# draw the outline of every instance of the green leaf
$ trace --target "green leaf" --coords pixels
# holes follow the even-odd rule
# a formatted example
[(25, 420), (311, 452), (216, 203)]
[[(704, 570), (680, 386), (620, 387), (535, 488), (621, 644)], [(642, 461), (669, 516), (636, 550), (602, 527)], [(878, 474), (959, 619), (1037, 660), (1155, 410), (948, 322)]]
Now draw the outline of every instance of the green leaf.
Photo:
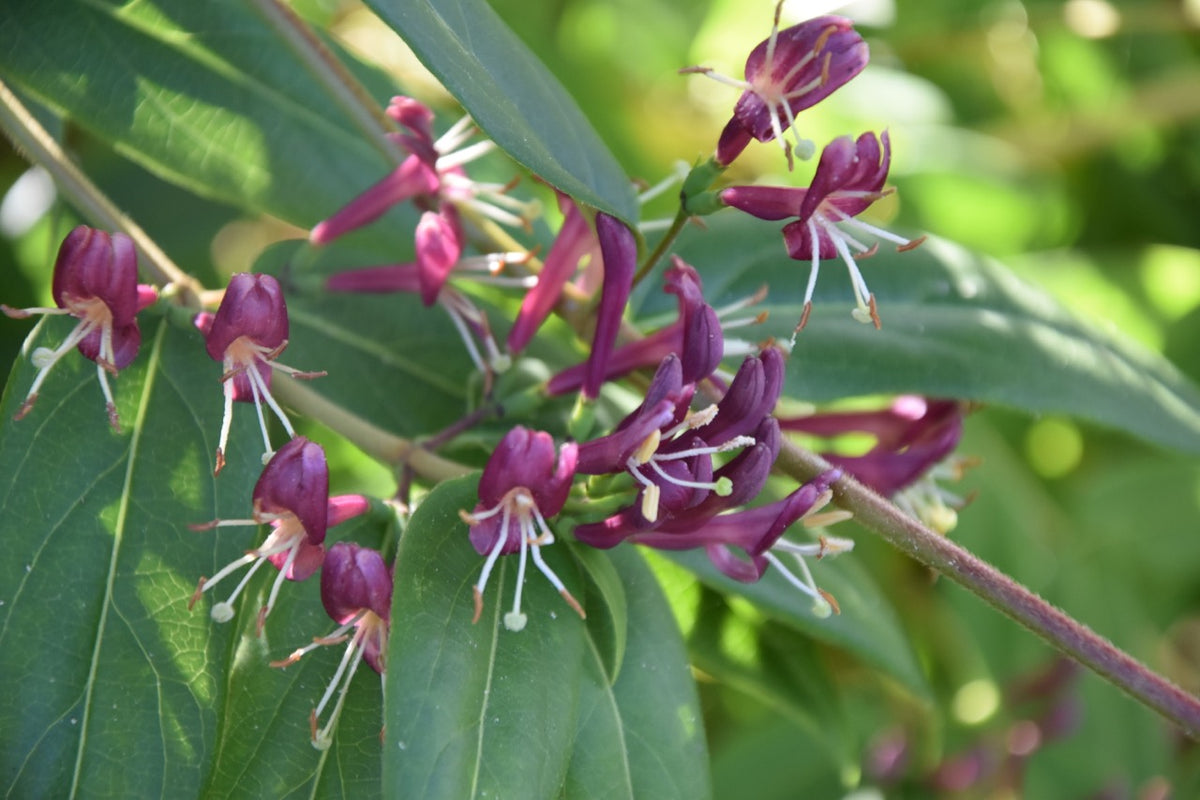
[(835, 597), (842, 612), (821, 620), (812, 614), (812, 601), (789, 583), (774, 569), (769, 569), (757, 583), (747, 584), (730, 579), (714, 567), (702, 551), (663, 552), (664, 557), (685, 567), (710, 587), (745, 597), (765, 613), (819, 640), (842, 648), (891, 675), (918, 697), (929, 698), (930, 689), (911, 647), (890, 605), (865, 570), (853, 561), (853, 554), (834, 560), (821, 561), (814, 573), (817, 584)]
[(633, 224), (639, 216), (631, 183), (578, 107), (556, 79), (483, 0), (368, 0), (367, 5), (400, 34), (418, 57), (466, 109), (482, 130), (513, 158), (541, 178), (577, 200)]
[[(874, 393), (911, 393), (972, 399), (1020, 408), (1033, 413), (1062, 412), (1134, 434), (1157, 444), (1194, 453), (1200, 452), (1200, 392), (1168, 362), (1131, 342), (1108, 335), (1073, 317), (1048, 295), (1016, 278), (1001, 265), (940, 240), (930, 240), (916, 250), (898, 254), (886, 248), (860, 264), (867, 282), (877, 297), (883, 330), (852, 321), (849, 312), (853, 305), (844, 266), (826, 262), (814, 299), (814, 309), (789, 361), (785, 396), (819, 402)], [(703, 274), (707, 299), (716, 307), (769, 285), (770, 293), (762, 307), (770, 312), (770, 322), (748, 334), (758, 340), (772, 335), (786, 341), (799, 317), (809, 265), (787, 258), (776, 227), (730, 211), (710, 219), (710, 231), (685, 239), (677, 252)], [(654, 288), (644, 292), (637, 316), (663, 322), (673, 313), (674, 301)]]
[(629, 606), (629, 626), (625, 662), (616, 683), (610, 684), (597, 643), (593, 640), (585, 657), (587, 679), (582, 684), (580, 699), (580, 723), (570, 767), (562, 796), (574, 798), (702, 798), (711, 796), (705, 738), (694, 684), (680, 632), (660, 587), (639, 554), (630, 547), (605, 553), (620, 575)]
[(244, 208), (265, 211), (303, 226), (311, 225), (385, 174), (390, 161), (337, 113), (329, 113), (328, 96), (279, 36), (249, 5), (238, 0), (214, 0), (200, 4), (183, 0), (158, 0), (128, 4), (66, 0), (12, 0), (0, 18), (0, 75), (113, 146), (121, 153), (155, 173), (194, 192)]
[[(28, 358), (17, 361), (0, 408), (0, 534), (8, 551), (0, 566), (0, 678), (9, 688), (0, 699), (0, 720), (6, 744), (0, 751), (0, 777), (9, 796), (107, 795), (128, 797), (226, 795), (258, 787), (273, 797), (329, 781), (327, 771), (335, 767), (340, 781), (357, 787), (363, 775), (378, 775), (378, 755), (350, 738), (323, 759), (308, 743), (307, 715), (317, 697), (319, 658), (286, 677), (267, 668), (265, 650), (275, 659), (329, 628), (311, 585), (286, 586), (278, 613), (269, 620), (266, 639), (240, 635), (211, 621), (204, 607), (187, 610), (196, 582), (254, 545), (259, 534), (251, 529), (187, 530), (187, 524), (249, 515), (251, 488), (261, 469), (261, 445), (252, 409), (238, 407), (226, 467), (218, 480), (211, 475), (222, 406), (218, 365), (206, 356), (198, 332), (170, 327), (162, 317), (143, 322), (143, 353), (113, 381), (122, 425), (119, 435), (108, 428), (94, 364), (71, 351), (49, 376), (32, 411), (21, 421), (11, 420), (34, 376)], [(75, 320), (51, 319), (32, 344), (43, 346), (61, 341)], [(362, 708), (361, 695), (351, 694), (368, 723), (377, 737), (379, 714)], [(289, 616), (283, 605), (299, 601), (308, 590), (306, 612)], [(347, 728), (353, 730), (356, 718), (347, 711)], [(253, 593), (269, 579), (261, 575)]]
[(590, 596), (594, 592), (599, 595), (595, 602), (587, 602), (586, 607), (593, 610), (587, 618), (589, 636), (602, 661), (607, 683), (614, 683), (617, 679), (624, 660), (627, 645), (628, 603), (621, 580), (610, 559), (598, 550), (581, 545), (573, 548), (574, 555), (589, 579), (588, 592)]
[[(556, 797), (566, 775), (577, 718), (586, 627), (531, 565), (521, 604), (529, 619), (519, 634), (506, 630), (501, 620), (513, 595), (517, 565), (514, 558), (500, 558), (490, 578), (479, 623), (473, 625), (473, 587), (485, 560), (472, 547), (458, 512), (477, 503), (477, 476), (439, 484), (425, 499), (410, 520), (397, 550), (386, 685), (384, 791), (387, 797), (458, 798), (490, 796)], [(544, 557), (577, 597), (583, 595), (564, 548), (550, 547)]]
[[(696, 696), (679, 630), (653, 577), (635, 552), (618, 554), (605, 569), (590, 562), (586, 571), (618, 586), (585, 594), (584, 577), (571, 563), (569, 548), (549, 548), (544, 556), (575, 596), (589, 599), (588, 614), (628, 624), (619, 676), (612, 682), (607, 662), (608, 630), (598, 636), (567, 607), (552, 587), (530, 568), (522, 606), (530, 617), (521, 633), (506, 631), (501, 621), (514, 588), (515, 558), (500, 558), (489, 581), (480, 623), (472, 625), (473, 587), (485, 560), (471, 545), (458, 511), (476, 505), (476, 476), (440, 484), (413, 514), (398, 548), (388, 667), (384, 779), (385, 795), (399, 797), (702, 797), (708, 795), (705, 743)], [(598, 605), (618, 594), (629, 609), (603, 610)]]

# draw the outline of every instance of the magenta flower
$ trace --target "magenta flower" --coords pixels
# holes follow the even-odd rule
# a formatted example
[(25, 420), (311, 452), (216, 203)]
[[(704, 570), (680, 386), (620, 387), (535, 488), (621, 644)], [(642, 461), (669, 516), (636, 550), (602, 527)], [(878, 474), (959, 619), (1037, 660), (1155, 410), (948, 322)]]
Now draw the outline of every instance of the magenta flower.
[(788, 254), (794, 259), (811, 262), (803, 313), (796, 330), (804, 328), (811, 310), (811, 302), (821, 260), (840, 256), (849, 270), (857, 305), (852, 314), (856, 320), (881, 325), (875, 302), (860, 272), (854, 254), (871, 255), (877, 248), (858, 241), (853, 232), (862, 232), (893, 242), (903, 251), (917, 246), (925, 239), (908, 240), (855, 218), (883, 194), (890, 163), (890, 144), (886, 130), (878, 139), (874, 133), (864, 133), (855, 141), (846, 136), (835, 139), (823, 151), (811, 185), (807, 189), (763, 186), (732, 186), (720, 192), (721, 201), (764, 220), (795, 219), (784, 226), (783, 233)]
[(33, 352), (33, 362), (39, 371), (14, 419), (20, 420), (32, 409), (44, 381), (56, 363), (73, 348), (95, 363), (110, 425), (119, 430), (117, 411), (107, 376), (129, 365), (136, 356), (141, 340), (136, 313), (156, 300), (157, 292), (154, 287), (137, 285), (137, 254), (131, 239), (123, 233), (111, 234), (82, 225), (70, 231), (60, 247), (53, 272), (52, 294), (57, 307), (16, 309), (0, 305), (0, 309), (11, 318), (26, 318), (34, 314), (74, 316), (80, 321), (63, 342), (55, 349), (40, 347)]
[[(813, 600), (813, 613), (820, 618), (838, 611), (837, 603), (829, 594), (818, 588), (805, 561), (805, 556), (819, 558), (844, 552), (853, 548), (853, 541), (834, 537), (821, 537), (813, 544), (799, 544), (780, 538), (790, 526), (826, 505), (831, 497), (830, 486), (842, 476), (840, 470), (833, 469), (804, 484), (782, 500), (762, 506), (713, 517), (700, 526), (668, 528), (632, 534), (628, 541), (660, 549), (676, 550), (703, 547), (714, 566), (733, 579), (743, 582), (755, 582), (762, 577), (768, 566), (774, 567), (791, 584)], [(789, 569), (780, 556), (785, 554), (794, 557), (800, 576)], [(743, 552), (746, 558), (740, 558), (734, 550)]]
[[(321, 599), (329, 616), (339, 625), (334, 631), (293, 652), (288, 658), (270, 663), (274, 667), (285, 667), (296, 662), (306, 653), (320, 646), (337, 644), (349, 640), (343, 658), (323, 696), (310, 715), (312, 744), (319, 749), (327, 749), (331, 742), (331, 734), (343, 707), (347, 690), (359, 664), (365, 660), (381, 677), (385, 671), (384, 659), (388, 636), (393, 583), (391, 571), (378, 551), (350, 542), (333, 543), (326, 555), (321, 577)], [(325, 728), (318, 729), (318, 719), (340, 684), (342, 689)]]
[[(665, 291), (678, 297), (678, 320), (632, 343), (616, 348), (605, 361), (604, 380), (611, 380), (638, 369), (654, 367), (669, 355), (676, 354), (681, 358), (683, 383), (695, 383), (711, 375), (725, 354), (725, 341), (721, 321), (716, 312), (703, 298), (702, 282), (696, 270), (677, 256), (672, 256), (672, 266), (665, 271)], [(579, 388), (589, 367), (586, 363), (571, 367), (554, 375), (547, 385), (547, 391), (554, 396)]]
[(581, 261), (587, 256), (594, 262), (601, 258), (599, 241), (578, 205), (563, 193), (558, 193), (558, 202), (565, 218), (536, 279), (536, 285), (527, 293), (507, 339), (507, 350), (514, 355), (523, 350), (559, 300), (566, 284), (575, 273)]
[(853, 433), (865, 433), (875, 437), (876, 442), (864, 455), (850, 456), (834, 453), (822, 453), (823, 457), (884, 496), (890, 497), (907, 512), (946, 533), (953, 528), (956, 520), (955, 508), (964, 505), (963, 500), (941, 489), (934, 480), (938, 478), (959, 479), (965, 462), (956, 462), (951, 457), (962, 436), (965, 406), (960, 401), (906, 395), (899, 397), (887, 408), (867, 411), (831, 412), (780, 420), (781, 428), (827, 438)]
[(445, 204), (515, 226), (524, 225), (524, 217), (514, 214), (513, 209), (528, 214), (528, 206), (505, 196), (507, 186), (471, 181), (461, 167), (495, 148), (490, 140), (463, 147), (473, 132), (473, 125), (467, 116), (435, 141), (432, 134), (433, 114), (427, 107), (408, 97), (394, 97), (386, 112), (402, 127), (402, 131), (388, 136), (409, 154), (390, 174), (365, 191), (332, 216), (314, 226), (309, 238), (314, 245), (323, 245), (376, 220), (392, 207), (411, 200), (424, 210), (445, 211)]
[(702, 67), (687, 68), (681, 72), (701, 73), (744, 90), (737, 103), (732, 117), (720, 136), (715, 161), (722, 166), (728, 166), (754, 138), (762, 142), (779, 140), (791, 169), (792, 150), (783, 139), (785, 130), (792, 129), (797, 153), (811, 152), (811, 143), (802, 142), (794, 128), (796, 114), (824, 99), (861, 72), (868, 62), (868, 47), (847, 19), (835, 16), (818, 17), (779, 31), (781, 3), (776, 8), (771, 35), (751, 51), (746, 63), (744, 80), (727, 78)]
[(279, 572), (265, 604), (258, 613), (258, 629), (259, 633), (285, 579), (295, 581), (304, 580), (320, 569), (325, 556), (323, 544), (327, 528), (366, 511), (369, 506), (363, 497), (328, 497), (328, 471), (323, 448), (303, 437), (295, 437), (277, 451), (265, 467), (253, 490), (253, 517), (247, 520), (218, 520), (192, 527), (196, 530), (207, 530), (217, 527), (271, 525), (272, 530), (262, 544), (224, 567), (211, 578), (201, 578), (189, 604), (189, 609), (207, 591), (229, 575), (247, 565), (252, 565), (227, 600), (213, 604), (211, 615), (218, 623), (227, 621), (233, 617), (233, 602), (263, 563), (270, 562)]
[[(614, 433), (580, 445), (577, 471), (583, 474), (628, 473), (640, 487), (638, 502), (604, 521), (576, 526), (575, 538), (594, 547), (609, 548), (639, 531), (695, 527), (720, 512), (753, 499), (765, 482), (780, 447), (779, 427), (770, 416), (782, 388), (783, 362), (778, 350), (768, 349), (760, 357), (746, 359), (721, 402), (695, 413), (687, 409), (695, 387), (683, 383), (679, 359), (673, 355), (664, 360), (650, 386), (645, 402), (622, 422)], [(712, 455), (742, 449), (741, 454), (714, 471)]]
[(596, 228), (604, 269), (596, 326), (582, 386), (582, 395), (587, 400), (595, 400), (605, 379), (606, 366), (615, 345), (616, 337), (631, 290), (633, 279), (637, 269), (637, 244), (633, 230), (614, 217), (599, 211), (596, 216)]
[(545, 520), (561, 511), (569, 494), (576, 469), (578, 447), (573, 443), (565, 444), (557, 454), (550, 434), (518, 426), (509, 431), (496, 448), (484, 469), (479, 485), (479, 503), (471, 513), (459, 512), (470, 528), (470, 539), (477, 552), (487, 556), (479, 579), (474, 588), (474, 622), (478, 621), (483, 609), (483, 592), (491, 572), (500, 555), (520, 553), (517, 582), (512, 610), (504, 615), (504, 626), (513, 631), (522, 631), (528, 618), (520, 609), (527, 557), (531, 556), (536, 566), (580, 617), (585, 617), (583, 609), (543, 559), (539, 548), (553, 543), (555, 538)]
[(219, 473), (225, 463), (224, 454), (232, 419), (232, 402), (251, 402), (255, 404), (267, 458), (273, 453), (262, 409), (263, 401), (272, 409), (291, 438), (295, 433), (286, 415), (270, 393), (272, 371), (278, 370), (294, 377), (307, 379), (323, 376), (325, 372), (302, 372), (274, 361), (287, 345), (289, 328), (286, 305), (279, 282), (271, 275), (240, 273), (232, 277), (215, 316), (204, 314), (197, 316), (196, 324), (205, 335), (207, 351), (211, 358), (222, 363), (225, 404), (214, 473)]

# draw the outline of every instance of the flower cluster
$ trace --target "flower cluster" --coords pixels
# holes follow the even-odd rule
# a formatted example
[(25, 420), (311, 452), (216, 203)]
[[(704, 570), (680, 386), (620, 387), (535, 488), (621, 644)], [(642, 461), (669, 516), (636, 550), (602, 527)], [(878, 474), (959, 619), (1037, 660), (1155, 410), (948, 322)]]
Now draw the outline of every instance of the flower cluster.
[[(701, 186), (685, 186), (685, 204), (695, 213), (709, 213), (727, 205), (768, 221), (789, 220), (782, 230), (789, 257), (811, 263), (802, 312), (794, 331), (799, 332), (808, 322), (821, 261), (839, 257), (848, 267), (855, 301), (852, 318), (879, 328), (882, 324), (874, 298), (863, 277), (856, 260), (874, 253), (878, 247), (861, 241), (865, 235), (889, 241), (903, 251), (918, 246), (925, 238), (907, 239), (856, 218), (884, 194), (891, 158), (889, 133), (866, 132), (857, 137), (839, 137), (824, 147), (809, 187), (731, 186), (713, 193), (707, 191), (712, 179), (734, 161), (751, 141), (780, 140), (791, 170), (793, 151), (806, 158), (816, 149), (795, 134), (796, 114), (817, 104), (864, 70), (870, 51), (849, 20), (834, 16), (818, 17), (779, 31), (780, 0), (770, 36), (754, 49), (747, 61), (744, 82), (725, 78), (704, 67), (689, 67), (682, 72), (703, 74), (744, 89), (722, 134), (710, 167), (703, 165), (696, 170)], [(792, 129), (796, 147), (783, 143), (783, 135)]]

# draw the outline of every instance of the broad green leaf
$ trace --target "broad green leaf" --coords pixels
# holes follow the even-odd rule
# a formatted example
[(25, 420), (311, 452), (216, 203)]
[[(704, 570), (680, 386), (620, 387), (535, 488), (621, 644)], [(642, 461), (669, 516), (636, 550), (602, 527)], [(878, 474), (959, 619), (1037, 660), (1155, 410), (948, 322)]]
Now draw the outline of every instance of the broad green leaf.
[(589, 615), (587, 621), (590, 639), (603, 665), (607, 683), (616, 682), (625, 658), (628, 628), (628, 600), (620, 578), (607, 554), (580, 544), (572, 550), (577, 560), (589, 579), (588, 594), (597, 593), (596, 602), (588, 602), (587, 608), (594, 609)]
[[(26, 357), (17, 362), (0, 409), (0, 534), (9, 550), (0, 567), (0, 677), (9, 688), (0, 701), (5, 746), (0, 749), (0, 775), (9, 796), (197, 796), (204, 787), (225, 795), (232, 790), (221, 773), (209, 773), (215, 760), (240, 775), (258, 776), (257, 784), (273, 796), (310, 784), (335, 762), (345, 776), (377, 772), (367, 753), (322, 759), (308, 744), (307, 719), (317, 681), (288, 700), (279, 680), (259, 682), (263, 706), (290, 708), (292, 715), (241, 717), (239, 682), (275, 677), (261, 652), (275, 643), (239, 637), (208, 619), (206, 597), (193, 612), (187, 607), (197, 581), (256, 543), (255, 528), (192, 532), (186, 524), (249, 515), (251, 489), (261, 468), (261, 444), (251, 408), (239, 407), (225, 469), (216, 480), (211, 472), (221, 412), (220, 367), (207, 357), (197, 332), (170, 327), (162, 317), (143, 322), (143, 353), (114, 380), (123, 432), (113, 433), (106, 421), (94, 365), (72, 351), (55, 367), (32, 411), (21, 421), (11, 421), (35, 371)], [(319, 605), (311, 594), (303, 631), (289, 629), (284, 647), (293, 647), (329, 626), (311, 627)], [(73, 320), (53, 319), (30, 345), (54, 344), (69, 332)], [(258, 753), (269, 728), (278, 757), (265, 769)], [(287, 586), (285, 590), (315, 590), (315, 586)]]
[[(1073, 317), (1044, 292), (1020, 281), (1001, 266), (941, 240), (931, 240), (912, 252), (896, 253), (886, 249), (861, 264), (865, 278), (877, 298), (883, 330), (855, 322), (848, 314), (853, 305), (845, 269), (840, 263), (824, 263), (808, 326), (799, 335), (789, 363), (785, 395), (820, 402), (849, 396), (906, 392), (972, 399), (1020, 408), (1033, 413), (1062, 412), (1134, 434), (1159, 445), (1200, 453), (1200, 391), (1167, 362), (1131, 342), (1101, 332)], [(728, 210), (711, 219), (708, 232), (689, 236), (676, 250), (702, 272), (709, 301), (718, 306), (768, 285), (770, 293), (762, 308), (770, 312), (770, 321), (747, 335), (760, 339), (770, 335), (786, 340), (799, 317), (809, 265), (787, 258), (777, 227)], [(654, 289), (644, 290), (639, 316), (661, 322), (669, 317), (675, 301)]]
[(694, 685), (680, 632), (659, 585), (639, 554), (629, 547), (605, 553), (621, 577), (629, 607), (627, 645), (621, 670), (615, 683), (610, 683), (599, 645), (592, 639), (584, 656), (586, 676), (580, 694), (580, 721), (571, 766), (561, 795), (572, 798), (702, 798), (711, 796), (705, 738)]
[[(469, 543), (467, 528), (457, 514), (477, 504), (476, 476), (442, 483), (429, 494), (411, 518), (397, 551), (386, 686), (384, 796), (400, 798), (556, 797), (567, 773), (577, 720), (585, 643), (585, 625), (530, 563), (522, 603), (529, 620), (521, 632), (506, 631), (501, 621), (512, 600), (517, 569), (516, 557), (501, 557), (489, 579), (480, 620), (473, 625), (473, 586), (485, 561)], [(582, 596), (582, 582), (562, 548), (549, 547), (544, 556), (575, 596)]]
[[(415, 294), (339, 294), (319, 288), (319, 279), (311, 273), (292, 272), (291, 262), (314, 255), (303, 241), (288, 241), (268, 249), (254, 266), (257, 271), (277, 273), (289, 288), (287, 300), (290, 324), (289, 346), (279, 360), (297, 369), (328, 372), (326, 376), (305, 382), (307, 387), (387, 430), (403, 436), (432, 433), (458, 420), (466, 411), (474, 367), (464, 345), (446, 312), (440, 306), (424, 307)], [(317, 259), (337, 261), (339, 250), (318, 252)]]
[(522, 43), (484, 0), (368, 0), (367, 5), (400, 34), (418, 57), (467, 110), (482, 130), (513, 158), (541, 178), (581, 202), (611, 214), (631, 224), (639, 217), (631, 183), (577, 106), (555, 78)]
[(385, 173), (390, 161), (336, 112), (324, 91), (279, 36), (246, 2), (225, 0), (197, 3), (182, 0), (124, 3), (75, 0), (11, 0), (0, 12), (0, 75), (153, 172), (202, 195), (248, 209), (265, 211), (303, 226), (314, 224)]
[(768, 615), (820, 640), (844, 649), (889, 674), (920, 698), (929, 697), (929, 687), (912, 649), (890, 605), (866, 572), (854, 562), (852, 553), (838, 559), (823, 561), (813, 568), (817, 584), (835, 597), (842, 613), (823, 619), (813, 616), (811, 601), (771, 568), (757, 583), (747, 584), (730, 579), (715, 568), (701, 550), (663, 553), (666, 558), (690, 570), (705, 584), (721, 591), (743, 596)]

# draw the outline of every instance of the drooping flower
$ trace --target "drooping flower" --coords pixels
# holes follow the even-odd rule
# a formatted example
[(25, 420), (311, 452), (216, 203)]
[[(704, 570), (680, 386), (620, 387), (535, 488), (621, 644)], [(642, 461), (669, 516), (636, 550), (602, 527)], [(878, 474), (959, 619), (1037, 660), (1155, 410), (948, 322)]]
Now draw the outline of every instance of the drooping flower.
[(784, 141), (784, 132), (792, 128), (796, 154), (811, 153), (811, 143), (802, 141), (795, 131), (795, 116), (828, 96), (862, 71), (869, 59), (868, 48), (849, 20), (838, 16), (818, 17), (780, 31), (779, 24), (783, 0), (776, 7), (771, 35), (751, 51), (746, 63), (744, 81), (728, 78), (703, 67), (689, 67), (680, 72), (703, 74), (744, 90), (737, 103), (732, 117), (720, 136), (715, 160), (719, 166), (728, 166), (754, 138), (762, 142), (778, 139), (791, 169), (793, 149)]
[(263, 563), (269, 562), (279, 570), (265, 605), (259, 610), (258, 627), (260, 634), (264, 622), (277, 597), (284, 580), (302, 581), (320, 569), (325, 556), (323, 543), (327, 528), (366, 511), (368, 507), (366, 499), (356, 495), (329, 498), (328, 493), (328, 470), (323, 448), (302, 436), (294, 438), (278, 450), (265, 467), (253, 490), (253, 517), (247, 520), (218, 520), (192, 527), (196, 530), (209, 530), (217, 527), (270, 525), (272, 530), (262, 544), (224, 567), (210, 578), (201, 577), (189, 604), (189, 609), (206, 592), (232, 573), (248, 565), (252, 565), (226, 600), (212, 605), (211, 614), (215, 621), (224, 622), (234, 617), (233, 602)]
[(898, 397), (887, 408), (863, 411), (828, 412), (779, 420), (782, 429), (827, 438), (853, 433), (864, 433), (875, 437), (875, 443), (865, 454), (852, 456), (826, 451), (822, 456), (880, 494), (891, 498), (907, 512), (943, 532), (953, 529), (956, 518), (955, 508), (963, 506), (964, 501), (939, 487), (936, 478), (958, 479), (967, 461), (953, 459), (952, 455), (962, 436), (965, 404), (954, 400), (905, 395)]
[(157, 292), (154, 287), (137, 285), (137, 255), (132, 240), (123, 233), (111, 234), (82, 225), (70, 231), (60, 247), (53, 272), (52, 294), (57, 307), (16, 309), (0, 305), (0, 309), (11, 318), (26, 318), (34, 314), (75, 316), (80, 322), (56, 349), (41, 347), (34, 350), (33, 361), (39, 371), (14, 419), (21, 419), (32, 409), (41, 386), (55, 364), (73, 348), (97, 364), (98, 379), (105, 399), (108, 419), (113, 429), (120, 429), (117, 412), (108, 378), (130, 364), (136, 355), (142, 340), (135, 314), (156, 300)]
[[(319, 646), (334, 645), (348, 641), (345, 653), (324, 694), (309, 717), (313, 747), (326, 750), (331, 743), (331, 735), (342, 710), (348, 689), (359, 664), (365, 660), (379, 675), (384, 676), (393, 582), (391, 571), (378, 551), (355, 543), (342, 541), (332, 545), (326, 554), (321, 576), (321, 600), (328, 614), (339, 627), (325, 636), (315, 637), (312, 643), (293, 652), (288, 658), (270, 663), (275, 667), (285, 667), (298, 661), (303, 655)], [(318, 719), (340, 684), (338, 699), (324, 728), (318, 728)]]
[(502, 617), (505, 627), (513, 631), (522, 631), (528, 618), (520, 609), (527, 558), (531, 557), (537, 567), (566, 601), (581, 617), (585, 616), (583, 609), (542, 557), (540, 549), (556, 541), (545, 519), (558, 513), (566, 502), (576, 469), (578, 446), (573, 443), (566, 443), (556, 455), (553, 439), (549, 434), (516, 426), (503, 438), (488, 461), (479, 482), (479, 502), (471, 513), (459, 512), (470, 528), (470, 540), (478, 553), (487, 557), (474, 590), (474, 622), (478, 621), (483, 609), (483, 593), (492, 570), (501, 555), (520, 553), (513, 609)]
[(917, 247), (925, 238), (908, 240), (855, 218), (885, 193), (884, 188), (890, 163), (890, 142), (886, 131), (878, 137), (873, 133), (863, 133), (856, 141), (847, 136), (836, 139), (823, 150), (811, 185), (807, 189), (769, 186), (734, 186), (720, 191), (720, 198), (726, 204), (764, 220), (794, 219), (782, 228), (786, 247), (790, 258), (811, 263), (802, 316), (796, 329), (804, 328), (811, 310), (811, 302), (821, 261), (840, 256), (850, 273), (856, 304), (852, 314), (856, 320), (881, 327), (875, 301), (860, 272), (854, 255), (872, 255), (878, 246), (869, 246), (855, 238), (856, 231), (894, 242), (901, 251)]
[(263, 401), (272, 409), (290, 437), (296, 435), (287, 417), (270, 392), (272, 371), (278, 370), (294, 377), (307, 379), (323, 376), (325, 372), (302, 372), (274, 361), (287, 345), (289, 329), (287, 310), (281, 287), (273, 276), (262, 274), (239, 273), (232, 277), (215, 315), (202, 314), (197, 317), (196, 324), (205, 335), (207, 351), (211, 358), (222, 363), (225, 406), (213, 474), (219, 473), (225, 463), (224, 454), (232, 420), (233, 402), (254, 402), (263, 437), (266, 459), (273, 453), (262, 409)]

